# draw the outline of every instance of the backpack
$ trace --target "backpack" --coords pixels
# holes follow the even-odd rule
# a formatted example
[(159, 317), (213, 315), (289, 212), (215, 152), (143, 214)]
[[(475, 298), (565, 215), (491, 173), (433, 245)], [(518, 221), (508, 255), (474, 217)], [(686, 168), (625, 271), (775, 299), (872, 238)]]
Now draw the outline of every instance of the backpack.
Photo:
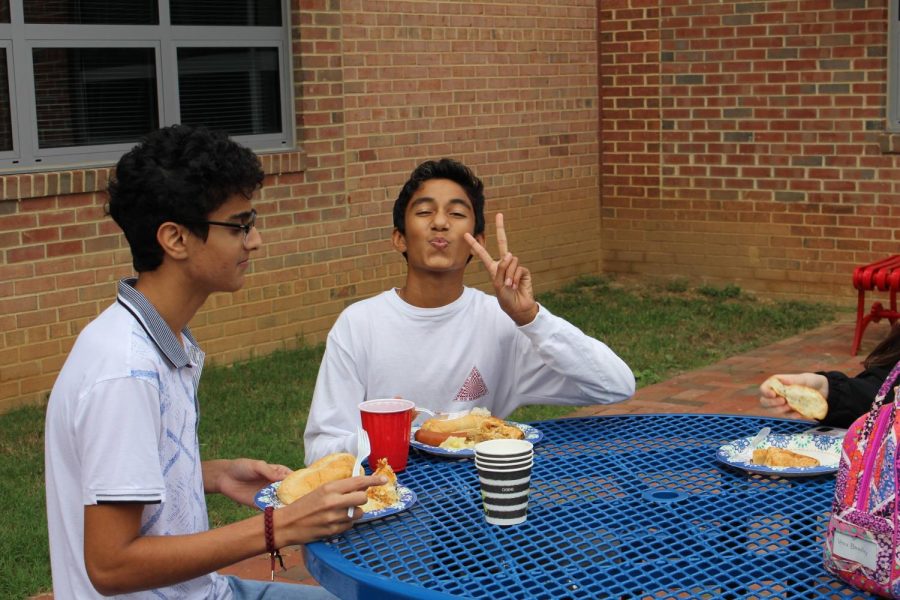
[(824, 541), (824, 563), (826, 570), (854, 587), (889, 598), (900, 599), (900, 517), (898, 513), (900, 456), (897, 449), (900, 436), (900, 406), (897, 393), (893, 402), (884, 405), (885, 397), (900, 375), (900, 362), (893, 368), (877, 394), (870, 411), (852, 424), (844, 438), (831, 513)]

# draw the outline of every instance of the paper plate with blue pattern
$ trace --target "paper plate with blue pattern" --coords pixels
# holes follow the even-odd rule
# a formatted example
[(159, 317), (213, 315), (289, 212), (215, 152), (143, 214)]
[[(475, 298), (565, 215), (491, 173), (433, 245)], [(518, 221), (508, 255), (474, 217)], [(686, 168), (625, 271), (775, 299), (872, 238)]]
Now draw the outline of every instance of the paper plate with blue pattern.
[(749, 447), (753, 436), (738, 439), (721, 446), (716, 453), (716, 459), (730, 466), (752, 473), (785, 477), (808, 477), (835, 473), (838, 469), (841, 456), (842, 439), (834, 436), (808, 433), (790, 434), (771, 433), (760, 443), (759, 448), (778, 447), (818, 459), (820, 465), (813, 467), (773, 467), (751, 463), (752, 453)]
[[(399, 499), (396, 503), (383, 509), (367, 512), (366, 511), (357, 522), (366, 522), (371, 521), (402, 512), (413, 506), (417, 500), (416, 494), (410, 489), (404, 486), (398, 484), (397, 488)], [(254, 503), (261, 511), (270, 506), (277, 509), (285, 506), (278, 498), (276, 494), (277, 490), (281, 483), (280, 481), (271, 484), (258, 491), (254, 499)]]

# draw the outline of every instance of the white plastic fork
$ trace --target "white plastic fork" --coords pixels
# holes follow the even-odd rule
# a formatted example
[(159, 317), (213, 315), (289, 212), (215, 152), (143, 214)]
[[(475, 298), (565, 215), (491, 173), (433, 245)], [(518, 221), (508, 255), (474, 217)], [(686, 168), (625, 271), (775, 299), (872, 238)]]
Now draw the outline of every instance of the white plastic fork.
[(771, 430), (770, 427), (766, 426), (761, 429), (751, 441), (749, 445), (749, 449), (751, 453), (767, 438)]
[[(352, 474), (354, 476), (363, 475), (362, 461), (369, 455), (371, 450), (370, 441), (367, 433), (361, 426), (357, 426), (357, 452)], [(356, 507), (352, 506), (348, 508), (348, 517), (352, 517)]]

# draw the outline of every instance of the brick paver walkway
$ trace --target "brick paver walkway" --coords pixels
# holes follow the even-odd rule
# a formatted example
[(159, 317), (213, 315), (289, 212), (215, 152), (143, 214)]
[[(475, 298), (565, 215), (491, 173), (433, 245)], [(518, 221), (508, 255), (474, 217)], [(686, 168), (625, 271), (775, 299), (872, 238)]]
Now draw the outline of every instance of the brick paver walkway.
[[(837, 322), (719, 362), (713, 365), (682, 374), (660, 383), (640, 389), (633, 398), (625, 402), (608, 406), (595, 406), (579, 409), (573, 416), (603, 415), (629, 413), (700, 413), (767, 414), (758, 404), (758, 386), (768, 376), (775, 373), (787, 373), (822, 370), (837, 370), (853, 374), (859, 370), (862, 359), (890, 329), (886, 321), (868, 326), (858, 357), (849, 355), (854, 330), (853, 315), (844, 315)], [(287, 570), (276, 572), (276, 580), (310, 584), (316, 584), (305, 568), (299, 548), (294, 547), (283, 550)], [(271, 576), (268, 555), (261, 555), (233, 565), (220, 572), (255, 579), (267, 579)]]

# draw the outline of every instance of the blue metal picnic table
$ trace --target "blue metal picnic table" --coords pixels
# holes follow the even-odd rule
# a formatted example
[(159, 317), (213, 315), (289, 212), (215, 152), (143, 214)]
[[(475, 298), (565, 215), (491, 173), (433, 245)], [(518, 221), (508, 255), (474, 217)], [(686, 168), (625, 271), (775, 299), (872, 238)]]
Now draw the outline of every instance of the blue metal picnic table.
[(715, 452), (727, 442), (752, 435), (768, 424), (774, 433), (799, 433), (811, 428), (811, 423), (783, 419), (726, 415), (625, 415), (556, 420), (533, 423), (545, 436), (536, 447), (527, 522), (510, 528), (488, 525), (483, 518), (478, 476), (470, 459), (451, 459), (411, 450), (409, 465), (398, 480), (417, 494), (417, 503), (401, 513), (358, 525), (338, 537), (306, 546), (306, 567), (323, 586), (344, 599), (410, 598), (548, 599), (647, 598), (865, 598), (869, 596), (836, 580), (822, 567), (822, 542), (833, 496), (834, 474), (789, 479), (752, 474), (717, 461)]

